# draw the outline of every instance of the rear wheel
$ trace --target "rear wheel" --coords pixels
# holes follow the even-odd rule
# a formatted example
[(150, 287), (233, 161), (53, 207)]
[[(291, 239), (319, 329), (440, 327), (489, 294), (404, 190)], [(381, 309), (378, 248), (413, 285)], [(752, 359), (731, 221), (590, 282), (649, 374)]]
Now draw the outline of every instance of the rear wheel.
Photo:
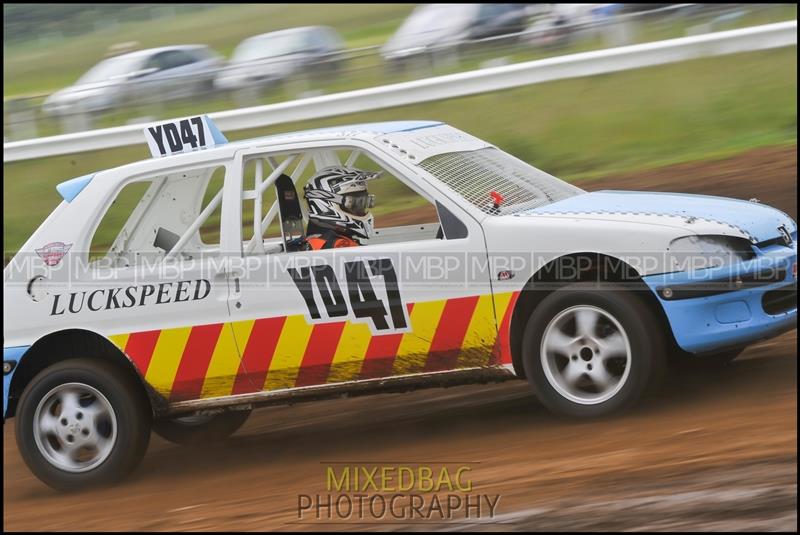
[(149, 443), (151, 416), (149, 403), (133, 377), (109, 363), (87, 359), (72, 359), (54, 365), (40, 372), (26, 387), (20, 399), (15, 422), (18, 448), (24, 460), (33, 473), (47, 485), (60, 490), (74, 490), (114, 482), (127, 475), (138, 465)]
[(545, 297), (530, 317), (523, 337), (523, 358), (526, 374), (543, 404), (556, 413), (578, 417), (592, 417), (603, 416), (628, 409), (640, 399), (647, 389), (655, 384), (662, 374), (664, 361), (664, 338), (658, 323), (640, 298), (628, 290), (592, 283), (576, 283), (557, 290)]
[(237, 431), (246, 421), (250, 414), (251, 410), (239, 410), (210, 414), (197, 413), (174, 418), (158, 420), (153, 425), (153, 431), (164, 439), (177, 444), (187, 445), (200, 442), (204, 443), (224, 440)]

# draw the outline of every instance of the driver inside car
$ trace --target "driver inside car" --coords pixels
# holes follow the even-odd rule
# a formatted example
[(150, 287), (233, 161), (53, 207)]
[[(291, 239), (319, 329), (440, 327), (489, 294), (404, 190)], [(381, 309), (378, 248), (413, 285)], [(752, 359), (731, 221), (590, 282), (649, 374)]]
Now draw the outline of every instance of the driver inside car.
[(304, 188), (304, 197), (307, 201), (309, 218), (306, 242), (309, 249), (316, 250), (363, 245), (373, 235), (374, 218), (369, 209), (374, 206), (374, 195), (368, 194), (367, 181), (380, 177), (384, 172), (371, 172), (349, 167), (337, 167), (324, 168), (310, 179)]

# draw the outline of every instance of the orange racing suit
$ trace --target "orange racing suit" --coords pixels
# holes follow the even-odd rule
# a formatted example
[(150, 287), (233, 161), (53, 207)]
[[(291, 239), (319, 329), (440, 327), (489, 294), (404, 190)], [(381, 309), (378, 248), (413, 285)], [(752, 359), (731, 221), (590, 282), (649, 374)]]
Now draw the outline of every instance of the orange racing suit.
[(321, 233), (310, 235), (305, 239), (311, 250), (317, 250), (334, 248), (358, 246), (359, 243), (348, 237), (338, 234), (331, 230), (327, 230)]

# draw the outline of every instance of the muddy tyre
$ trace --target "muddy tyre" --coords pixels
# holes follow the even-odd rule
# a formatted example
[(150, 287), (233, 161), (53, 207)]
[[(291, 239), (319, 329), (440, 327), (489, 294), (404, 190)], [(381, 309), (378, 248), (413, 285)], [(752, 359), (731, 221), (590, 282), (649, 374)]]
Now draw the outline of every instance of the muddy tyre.
[(42, 481), (53, 488), (64, 491), (75, 490), (113, 483), (128, 475), (140, 462), (147, 448), (150, 436), (151, 410), (146, 396), (133, 375), (106, 362), (90, 359), (70, 359), (48, 367), (33, 378), (20, 397), (15, 420), (16, 440), (21, 456), (31, 471)]
[(526, 375), (541, 402), (554, 413), (574, 417), (599, 417), (618, 413), (630, 408), (650, 389), (658, 383), (664, 370), (665, 352), (664, 335), (658, 322), (646, 305), (635, 292), (608, 284), (575, 283), (556, 290), (543, 299), (531, 315), (524, 331), (522, 354)]

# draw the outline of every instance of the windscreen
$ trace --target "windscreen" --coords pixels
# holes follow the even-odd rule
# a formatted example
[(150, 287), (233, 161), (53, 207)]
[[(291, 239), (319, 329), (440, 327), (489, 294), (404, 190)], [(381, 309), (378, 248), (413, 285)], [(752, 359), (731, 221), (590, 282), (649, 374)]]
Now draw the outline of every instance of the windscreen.
[(288, 33), (283, 33), (269, 34), (250, 39), (242, 43), (235, 51), (232, 58), (233, 62), (243, 62), (289, 54), (297, 51), (302, 43), (304, 34), (300, 32), (292, 32)]
[(82, 76), (77, 83), (82, 84), (107, 81), (112, 78), (129, 74), (136, 69), (140, 61), (138, 57), (133, 57), (119, 56), (121, 57), (110, 58), (100, 62)]
[(475, 6), (463, 5), (434, 4), (417, 8), (397, 32), (395, 36), (404, 38), (410, 36), (428, 33), (433, 33), (447, 29), (464, 27), (472, 14)]
[(420, 166), (483, 212), (492, 215), (505, 215), (545, 205), (583, 193), (584, 191), (523, 162), (496, 148), (490, 147), (472, 151), (453, 152), (440, 154), (425, 159)]

